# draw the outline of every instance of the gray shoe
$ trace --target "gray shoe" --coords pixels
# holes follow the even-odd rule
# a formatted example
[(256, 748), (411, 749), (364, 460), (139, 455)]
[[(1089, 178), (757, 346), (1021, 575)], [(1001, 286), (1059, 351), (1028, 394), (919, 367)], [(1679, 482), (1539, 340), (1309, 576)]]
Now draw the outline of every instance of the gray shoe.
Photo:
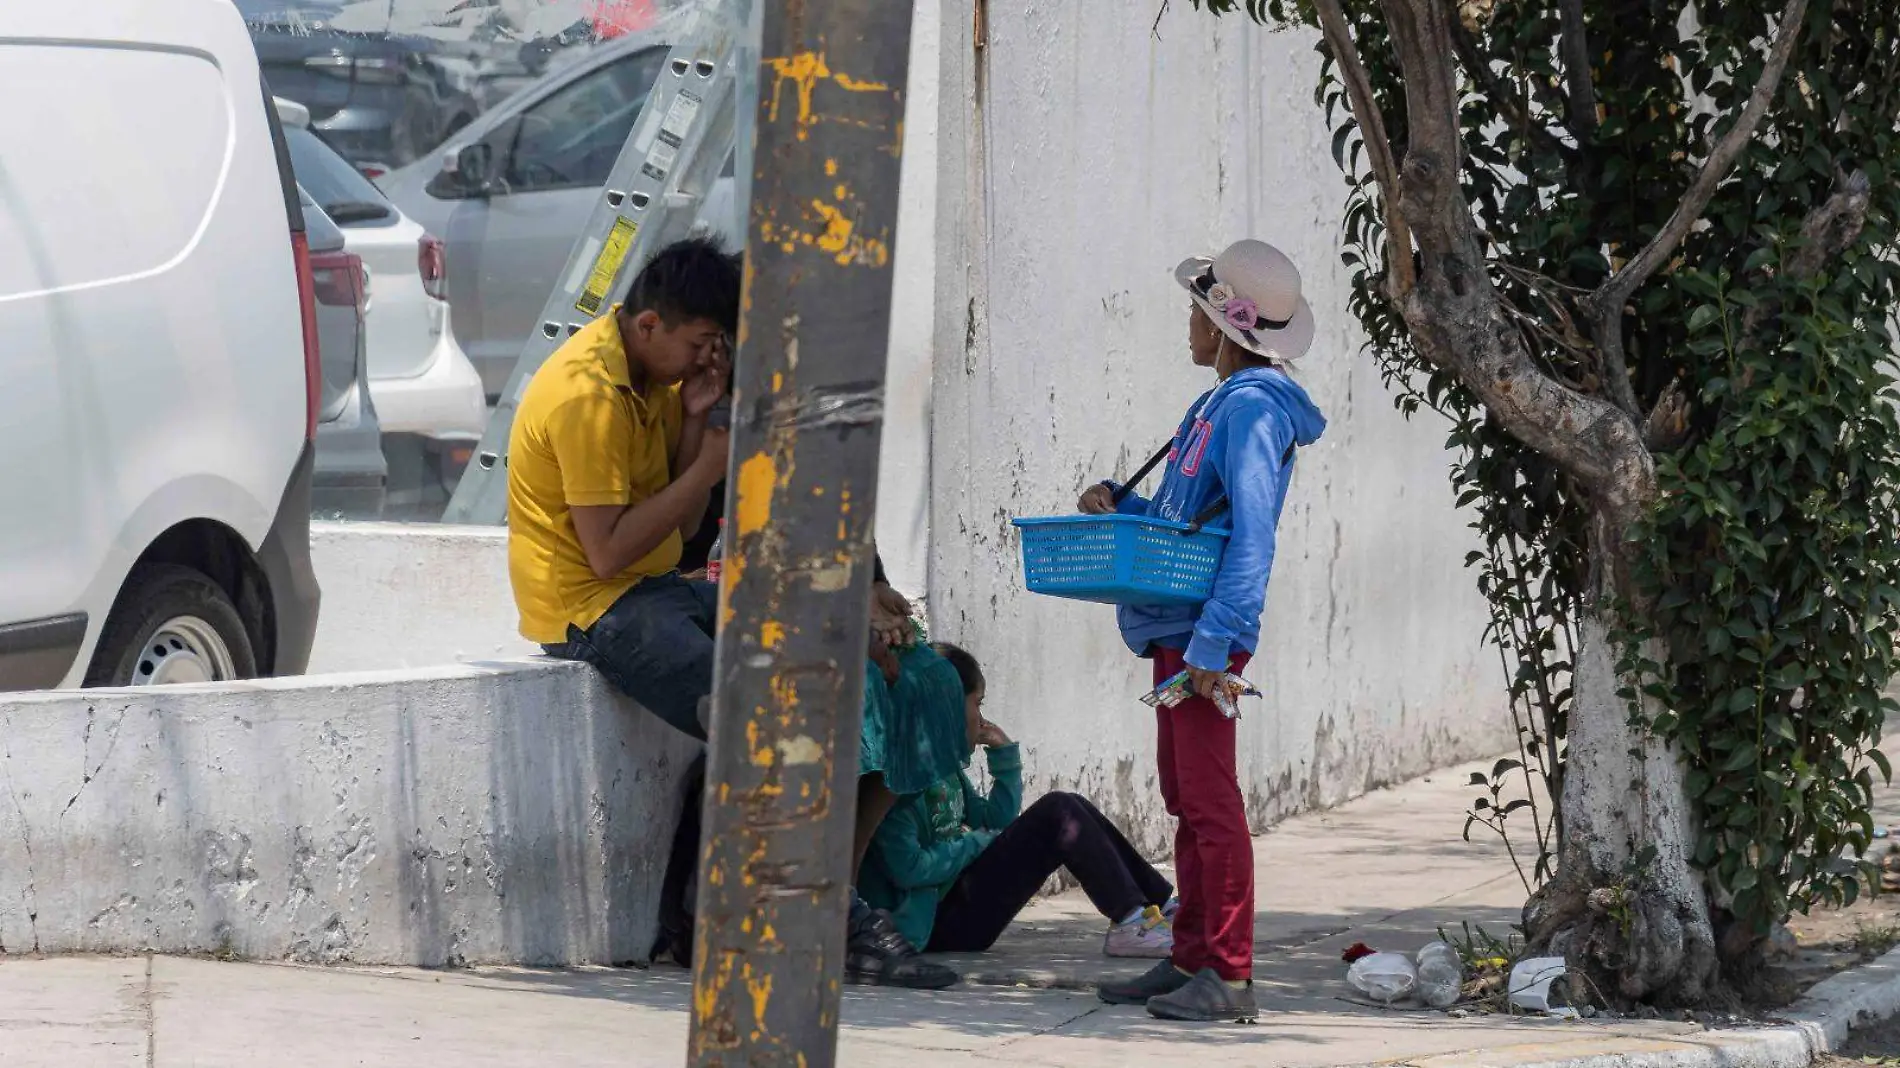
[(1259, 1017), (1251, 981), (1237, 989), (1227, 984), (1211, 969), (1204, 969), (1176, 991), (1152, 998), (1146, 1003), (1150, 1014), (1160, 1019), (1183, 1021), (1252, 1023)]
[(1097, 995), (1106, 1003), (1118, 1005), (1145, 1005), (1151, 998), (1172, 993), (1188, 985), (1190, 978), (1174, 967), (1170, 960), (1161, 960), (1145, 973), (1133, 980), (1102, 984)]

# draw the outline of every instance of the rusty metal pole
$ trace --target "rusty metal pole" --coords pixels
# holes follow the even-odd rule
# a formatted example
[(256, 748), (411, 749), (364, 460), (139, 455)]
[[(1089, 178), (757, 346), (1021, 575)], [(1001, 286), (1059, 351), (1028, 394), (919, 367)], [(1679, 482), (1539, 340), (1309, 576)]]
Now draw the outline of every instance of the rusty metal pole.
[(696, 1068), (772, 1065), (829, 1068), (835, 1059), (872, 570), (872, 530), (881, 428), (911, 13), (910, 0), (757, 0), (764, 4), (742, 319), (737, 359), (726, 549), (698, 893), (690, 1062)]

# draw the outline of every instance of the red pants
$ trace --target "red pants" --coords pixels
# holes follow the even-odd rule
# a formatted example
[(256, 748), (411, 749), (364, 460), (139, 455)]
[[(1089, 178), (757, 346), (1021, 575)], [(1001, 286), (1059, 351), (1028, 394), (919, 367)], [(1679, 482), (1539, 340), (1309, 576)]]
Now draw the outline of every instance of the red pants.
[[(1248, 979), (1252, 975), (1254, 900), (1252, 847), (1236, 765), (1236, 721), (1227, 719), (1211, 701), (1196, 696), (1172, 708), (1158, 708), (1158, 752), (1160, 785), (1167, 812), (1177, 818), (1175, 865), (1180, 907), (1174, 923), (1173, 964), (1191, 974), (1210, 967), (1225, 980)], [(1186, 668), (1183, 651), (1155, 648), (1154, 671), (1157, 686)], [(1237, 653), (1228, 670), (1239, 674), (1251, 658)]]

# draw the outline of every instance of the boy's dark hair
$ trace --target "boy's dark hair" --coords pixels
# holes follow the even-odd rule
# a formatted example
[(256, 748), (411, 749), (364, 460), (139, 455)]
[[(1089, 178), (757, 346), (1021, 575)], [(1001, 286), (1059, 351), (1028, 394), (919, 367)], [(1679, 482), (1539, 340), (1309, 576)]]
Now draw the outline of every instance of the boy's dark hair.
[(630, 315), (652, 309), (671, 327), (700, 318), (717, 323), (731, 336), (737, 333), (742, 273), (740, 256), (726, 254), (715, 238), (687, 238), (661, 249), (636, 275), (623, 302), (623, 310)]
[(979, 664), (971, 654), (954, 644), (939, 642), (932, 645), (933, 649), (957, 671), (965, 696), (970, 695), (986, 688), (986, 681)]

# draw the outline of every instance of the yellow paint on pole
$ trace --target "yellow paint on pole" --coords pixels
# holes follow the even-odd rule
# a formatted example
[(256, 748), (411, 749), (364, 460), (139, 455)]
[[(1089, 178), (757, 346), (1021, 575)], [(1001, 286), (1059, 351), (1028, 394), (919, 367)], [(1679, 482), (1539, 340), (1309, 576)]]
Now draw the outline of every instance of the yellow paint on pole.
[(770, 973), (754, 978), (750, 976), (748, 967), (747, 985), (753, 1007), (755, 1022), (760, 1029), (765, 1029), (765, 1015), (769, 1005), (773, 982)]
[(816, 246), (830, 254), (840, 266), (863, 265), (882, 269), (889, 261), (888, 245), (883, 241), (857, 234), (855, 224), (839, 207), (814, 198), (810, 205), (824, 225), (824, 231), (816, 237)]
[(764, 62), (772, 69), (775, 78), (767, 114), (769, 122), (777, 123), (785, 82), (792, 82), (796, 95), (796, 139), (807, 140), (809, 127), (818, 121), (812, 102), (813, 92), (820, 81), (829, 80), (848, 92), (890, 92), (890, 86), (880, 82), (859, 80), (847, 74), (831, 72), (823, 52), (798, 52), (788, 57), (767, 57)]
[(695, 1011), (702, 1023), (710, 1022), (718, 1000), (718, 993), (730, 983), (733, 962), (736, 954), (728, 952), (721, 955), (715, 974), (710, 982), (695, 987), (694, 1000)]
[(796, 683), (780, 675), (774, 677), (771, 683), (771, 689), (775, 699), (775, 703), (781, 708), (788, 710), (798, 707), (799, 701)]
[(772, 747), (759, 745), (759, 724), (755, 719), (747, 723), (746, 732), (751, 763), (755, 766), (767, 768), (772, 767), (776, 760), (776, 755)]
[(750, 457), (740, 465), (735, 502), (737, 536), (742, 538), (763, 529), (770, 518), (773, 492), (777, 482), (777, 468), (770, 455), (760, 452)]

